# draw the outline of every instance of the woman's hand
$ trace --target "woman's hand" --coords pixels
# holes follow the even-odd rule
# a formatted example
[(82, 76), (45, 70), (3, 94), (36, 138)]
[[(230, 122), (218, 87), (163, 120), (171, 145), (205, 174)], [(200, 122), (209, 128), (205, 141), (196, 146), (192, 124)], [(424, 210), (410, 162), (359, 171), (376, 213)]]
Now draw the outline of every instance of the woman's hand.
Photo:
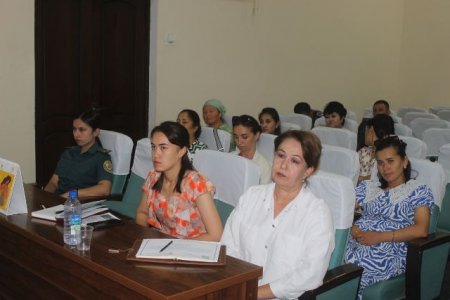
[(361, 230), (358, 226), (354, 225), (353, 225), (351, 229), (351, 233), (352, 237), (362, 245), (369, 246), (371, 246), (386, 241), (386, 239), (389, 239), (388, 235), (392, 233), (388, 232), (384, 232), (366, 231)]

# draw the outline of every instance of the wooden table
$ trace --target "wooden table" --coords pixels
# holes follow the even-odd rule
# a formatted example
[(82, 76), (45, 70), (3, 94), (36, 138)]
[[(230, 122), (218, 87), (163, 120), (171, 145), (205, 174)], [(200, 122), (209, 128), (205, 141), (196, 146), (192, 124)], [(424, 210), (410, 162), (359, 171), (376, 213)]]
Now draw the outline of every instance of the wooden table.
[(40, 209), (41, 205), (50, 206), (62, 203), (61, 198), (44, 192), (29, 185), (25, 185), (29, 213), (10, 216), (0, 216), (0, 298), (25, 299), (29, 298), (38, 299), (101, 299), (105, 298), (130, 299), (256, 299), (258, 277), (262, 275), (262, 268), (228, 256), (226, 266), (205, 267), (147, 264), (125, 261), (126, 253), (114, 254), (107, 253), (109, 248), (128, 249), (137, 238), (160, 238), (165, 236), (155, 230), (137, 225), (131, 220), (126, 220), (124, 225), (114, 227), (94, 232), (91, 250), (85, 255), (63, 244), (63, 225), (47, 221), (31, 218), (31, 211)]

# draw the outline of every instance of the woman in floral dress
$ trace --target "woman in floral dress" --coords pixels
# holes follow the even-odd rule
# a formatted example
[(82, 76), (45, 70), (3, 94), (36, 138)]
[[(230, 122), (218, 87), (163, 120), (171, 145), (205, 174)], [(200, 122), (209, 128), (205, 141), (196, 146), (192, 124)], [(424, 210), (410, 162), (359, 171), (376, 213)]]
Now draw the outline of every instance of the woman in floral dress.
[(152, 130), (151, 135), (152, 157), (154, 169), (150, 171), (143, 185), (143, 195), (136, 216), (136, 223), (145, 226), (149, 225), (158, 229), (165, 233), (178, 238), (184, 238), (215, 241), (219, 241), (223, 230), (220, 219), (212, 198), (214, 187), (204, 176), (194, 170), (187, 153), (189, 145), (189, 135), (185, 127), (175, 122), (164, 122)]

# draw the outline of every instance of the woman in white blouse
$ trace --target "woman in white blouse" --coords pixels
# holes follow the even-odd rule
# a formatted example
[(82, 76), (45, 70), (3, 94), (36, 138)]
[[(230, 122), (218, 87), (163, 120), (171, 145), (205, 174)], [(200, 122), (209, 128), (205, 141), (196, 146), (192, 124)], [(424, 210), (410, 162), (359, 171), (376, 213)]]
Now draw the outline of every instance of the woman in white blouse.
[(251, 187), (240, 199), (239, 203), (230, 216), (226, 224), (221, 242), (227, 246), (227, 254), (263, 267), (263, 275), (259, 282), (258, 299), (279, 298), (297, 298), (304, 292), (320, 286), (327, 269), (330, 257), (334, 247), (334, 231), (330, 212), (325, 202), (313, 194), (307, 183), (307, 178), (313, 174), (319, 164), (321, 149), (320, 141), (313, 133), (304, 131), (287, 131), (275, 139), (275, 154), (272, 170), (272, 178), (274, 182), (270, 184)]

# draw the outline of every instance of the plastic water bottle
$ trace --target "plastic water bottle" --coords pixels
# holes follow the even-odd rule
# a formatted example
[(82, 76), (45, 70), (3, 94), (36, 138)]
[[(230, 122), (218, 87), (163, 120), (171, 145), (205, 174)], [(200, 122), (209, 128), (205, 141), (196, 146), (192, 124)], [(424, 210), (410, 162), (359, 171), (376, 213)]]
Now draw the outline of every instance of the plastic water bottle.
[(64, 202), (64, 243), (70, 245), (76, 245), (80, 243), (80, 234), (79, 230), (81, 223), (81, 204), (78, 199), (78, 195), (77, 190), (72, 190), (74, 191), (69, 191), (69, 195), (68, 199)]

